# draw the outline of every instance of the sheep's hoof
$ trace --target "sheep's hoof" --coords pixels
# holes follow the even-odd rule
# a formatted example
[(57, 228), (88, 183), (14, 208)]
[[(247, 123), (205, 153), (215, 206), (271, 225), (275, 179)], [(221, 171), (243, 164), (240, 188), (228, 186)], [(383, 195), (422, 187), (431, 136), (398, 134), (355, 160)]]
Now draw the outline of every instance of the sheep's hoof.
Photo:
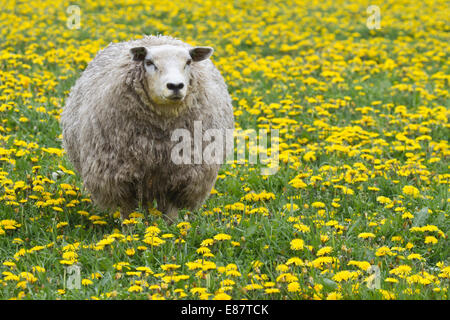
[(178, 209), (174, 207), (172, 207), (164, 211), (165, 214), (163, 216), (167, 223), (170, 224), (171, 224), (178, 220)]
[(130, 214), (131, 214), (132, 210), (126, 209), (122, 209), (121, 208), (120, 213), (122, 220), (128, 219)]

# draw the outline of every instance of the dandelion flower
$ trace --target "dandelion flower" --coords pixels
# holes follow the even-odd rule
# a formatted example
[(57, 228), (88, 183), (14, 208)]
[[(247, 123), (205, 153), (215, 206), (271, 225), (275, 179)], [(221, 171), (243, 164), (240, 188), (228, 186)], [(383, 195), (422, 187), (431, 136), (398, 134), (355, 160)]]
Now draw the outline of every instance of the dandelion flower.
[(292, 282), (288, 284), (287, 288), (288, 292), (299, 292), (300, 290), (300, 286), (298, 282)]
[(132, 285), (128, 290), (128, 292), (136, 292), (138, 293), (143, 291), (143, 288), (140, 286), (136, 285)]
[(83, 286), (87, 286), (93, 284), (92, 280), (88, 279), (82, 279), (81, 283)]
[(407, 275), (411, 272), (412, 268), (410, 266), (406, 265), (401, 265), (389, 271), (390, 274), (393, 274), (402, 277)]
[(213, 238), (218, 241), (230, 240), (231, 238), (231, 236), (227, 234), (220, 233), (216, 235)]
[(213, 300), (231, 300), (231, 296), (223, 292), (221, 292), (219, 293), (213, 297)]
[(332, 252), (333, 248), (331, 246), (327, 246), (322, 248), (317, 251), (317, 256), (323, 256), (328, 254)]
[(338, 292), (332, 292), (328, 294), (326, 300), (341, 300), (342, 298), (342, 294)]
[(304, 241), (301, 239), (293, 239), (290, 243), (292, 251), (293, 250), (303, 250), (304, 246)]
[(438, 243), (438, 241), (436, 237), (432, 236), (426, 236), (424, 242), (426, 244), (434, 244)]
[(358, 236), (358, 238), (364, 239), (373, 238), (375, 237), (375, 234), (366, 232), (364, 233), (360, 233)]
[(418, 198), (420, 194), (420, 192), (416, 187), (409, 185), (407, 185), (402, 188), (403, 195), (404, 194), (410, 196), (412, 196), (414, 198)]

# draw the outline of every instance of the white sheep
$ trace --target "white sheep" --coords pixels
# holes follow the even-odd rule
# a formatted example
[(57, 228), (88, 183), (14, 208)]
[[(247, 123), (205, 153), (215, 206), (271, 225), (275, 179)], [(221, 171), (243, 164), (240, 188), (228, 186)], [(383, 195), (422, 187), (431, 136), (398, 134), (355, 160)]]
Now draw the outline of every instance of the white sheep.
[[(123, 219), (141, 204), (145, 208), (155, 200), (159, 210), (172, 220), (177, 216), (178, 209), (185, 208), (193, 210), (199, 207), (209, 195), (217, 177), (220, 163), (176, 163), (171, 156), (171, 151), (178, 142), (172, 139), (173, 131), (179, 129), (194, 134), (194, 123), (201, 123), (202, 133), (210, 129), (228, 130), (234, 128), (233, 110), (227, 87), (220, 73), (209, 59), (214, 50), (209, 47), (193, 47), (179, 40), (165, 36), (147, 36), (141, 39), (109, 45), (94, 58), (73, 87), (61, 116), (61, 124), (63, 132), (63, 144), (69, 159), (82, 178), (95, 203), (103, 208), (112, 209), (120, 207)], [(193, 158), (205, 148), (204, 141), (200, 148), (193, 148)]]

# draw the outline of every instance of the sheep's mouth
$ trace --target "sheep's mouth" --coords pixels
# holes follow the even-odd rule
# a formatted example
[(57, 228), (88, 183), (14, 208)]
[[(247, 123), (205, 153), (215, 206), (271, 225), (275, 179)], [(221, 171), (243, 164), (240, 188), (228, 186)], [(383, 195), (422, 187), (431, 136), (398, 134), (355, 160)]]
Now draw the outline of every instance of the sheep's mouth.
[(174, 101), (181, 101), (184, 97), (183, 95), (179, 94), (176, 94), (169, 96), (168, 99)]

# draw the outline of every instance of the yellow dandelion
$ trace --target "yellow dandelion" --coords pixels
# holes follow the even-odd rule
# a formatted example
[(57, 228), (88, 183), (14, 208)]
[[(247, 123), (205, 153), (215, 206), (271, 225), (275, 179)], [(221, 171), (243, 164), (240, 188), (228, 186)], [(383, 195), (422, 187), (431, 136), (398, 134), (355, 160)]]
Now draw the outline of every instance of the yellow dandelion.
[(390, 274), (393, 274), (398, 276), (403, 277), (407, 275), (411, 272), (412, 268), (410, 266), (406, 265), (401, 265), (389, 271)]
[(298, 239), (294, 239), (290, 242), (290, 246), (292, 250), (303, 250), (304, 248), (304, 241), (301, 239), (300, 239), (296, 238)]
[(133, 286), (129, 287), (128, 292), (136, 292), (138, 293), (143, 291), (143, 288), (141, 286), (135, 285), (131, 285)]
[(230, 235), (222, 233), (218, 233), (220, 234), (215, 235), (213, 238), (218, 241), (223, 241), (230, 240), (232, 237)]
[(223, 292), (221, 292), (217, 294), (213, 297), (213, 300), (231, 300), (232, 298), (231, 296)]
[(82, 279), (81, 283), (83, 286), (87, 286), (93, 284), (93, 281), (89, 279)]
[(420, 192), (416, 187), (409, 185), (407, 185), (402, 188), (402, 193), (406, 195), (411, 196), (414, 198), (418, 198), (420, 194)]
[(300, 287), (299, 283), (294, 281), (294, 282), (289, 283), (287, 287), (288, 292), (300, 292)]
[(426, 244), (434, 244), (438, 243), (438, 239), (436, 237), (432, 236), (426, 236), (424, 242)]
[(341, 293), (337, 292), (332, 292), (328, 294), (326, 300), (341, 300), (343, 298)]
[(373, 238), (375, 237), (375, 234), (366, 232), (362, 233), (361, 232), (358, 236), (358, 238), (364, 239)]

